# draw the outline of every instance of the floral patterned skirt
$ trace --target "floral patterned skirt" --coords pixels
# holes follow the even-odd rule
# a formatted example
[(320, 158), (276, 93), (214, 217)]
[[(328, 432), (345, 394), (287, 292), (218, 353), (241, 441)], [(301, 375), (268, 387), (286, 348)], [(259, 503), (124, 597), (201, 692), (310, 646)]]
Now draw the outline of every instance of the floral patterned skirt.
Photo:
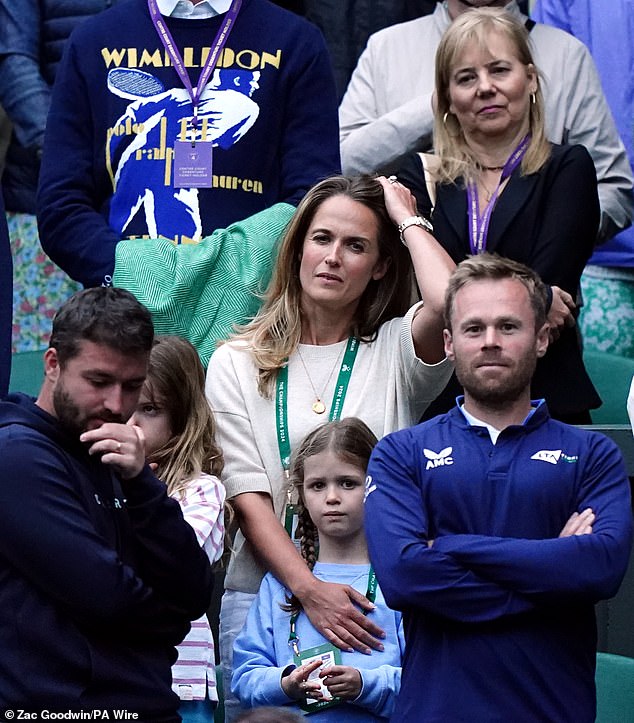
[(581, 278), (581, 285), (584, 304), (581, 310), (579, 321), (585, 350), (606, 352), (634, 359), (634, 269), (612, 269), (607, 267), (587, 266)]
[(12, 352), (36, 351), (47, 348), (51, 330), (52, 318), (65, 300), (82, 287), (71, 279), (48, 258), (40, 246), (36, 219), (33, 215), (8, 212), (7, 217), (13, 260), (13, 307)]

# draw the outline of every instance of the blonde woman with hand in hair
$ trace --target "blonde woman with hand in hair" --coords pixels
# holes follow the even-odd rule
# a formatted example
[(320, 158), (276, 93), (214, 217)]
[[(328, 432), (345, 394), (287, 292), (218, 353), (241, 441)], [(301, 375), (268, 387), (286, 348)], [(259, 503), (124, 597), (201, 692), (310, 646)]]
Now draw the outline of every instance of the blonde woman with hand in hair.
[[(367, 653), (381, 648), (382, 630), (363, 614), (368, 602), (351, 588), (319, 580), (308, 569), (287, 533), (293, 526), (294, 501), (286, 472), (292, 449), (314, 428), (326, 420), (356, 415), (379, 437), (414, 423), (447, 382), (452, 370), (445, 358), (442, 339), (444, 292), (454, 264), (419, 217), (412, 194), (394, 179), (335, 176), (316, 184), (302, 200), (281, 241), (276, 267), (261, 310), (251, 322), (212, 355), (207, 372), (206, 390), (217, 421), (225, 462), (222, 479), (235, 510), (239, 528), (227, 574), (220, 618), (220, 647), (226, 693), (230, 688), (233, 644), (264, 574), (269, 571), (297, 596), (313, 625), (336, 647)], [(410, 279), (414, 276), (423, 301), (413, 305)], [(226, 699), (225, 711), (230, 722), (239, 703)]]

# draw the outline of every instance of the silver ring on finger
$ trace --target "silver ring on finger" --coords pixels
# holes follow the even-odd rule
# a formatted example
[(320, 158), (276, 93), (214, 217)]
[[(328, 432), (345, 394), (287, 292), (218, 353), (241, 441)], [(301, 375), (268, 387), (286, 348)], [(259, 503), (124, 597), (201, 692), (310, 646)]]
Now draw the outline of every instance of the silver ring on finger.
[(117, 446), (116, 449), (117, 453), (120, 453), (122, 448), (122, 444), (121, 442), (117, 442)]
[(397, 176), (393, 175), (390, 175), (387, 180), (391, 184), (393, 184), (397, 182), (398, 181)]

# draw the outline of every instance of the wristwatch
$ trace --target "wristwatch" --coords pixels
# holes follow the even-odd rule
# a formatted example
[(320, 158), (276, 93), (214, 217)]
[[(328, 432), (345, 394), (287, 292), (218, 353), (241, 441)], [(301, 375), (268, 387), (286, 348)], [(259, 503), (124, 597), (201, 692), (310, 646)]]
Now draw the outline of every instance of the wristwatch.
[(429, 220), (421, 216), (411, 216), (403, 220), (398, 226), (398, 230), (401, 241), (406, 247), (407, 245), (403, 235), (404, 231), (411, 226), (419, 226), (433, 235), (433, 226)]

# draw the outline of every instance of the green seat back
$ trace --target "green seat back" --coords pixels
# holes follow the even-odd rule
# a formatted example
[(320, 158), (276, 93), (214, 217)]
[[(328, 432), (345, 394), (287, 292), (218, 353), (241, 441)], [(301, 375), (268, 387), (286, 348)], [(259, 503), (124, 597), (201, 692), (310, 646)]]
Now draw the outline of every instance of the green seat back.
[(585, 352), (584, 361), (587, 370), (599, 394), (603, 401), (603, 405), (598, 409), (591, 411), (592, 420), (594, 424), (628, 424), (629, 420), (627, 415), (626, 404), (629, 389), (634, 372), (634, 359), (601, 352)]
[(14, 353), (11, 360), (12, 365), (9, 388), (9, 392), (23, 392), (32, 396), (37, 396), (44, 378), (43, 358), (44, 350), (37, 350), (39, 351)]
[(598, 652), (597, 657), (596, 679), (597, 693), (597, 714), (596, 723), (634, 723), (634, 659), (623, 656)]

